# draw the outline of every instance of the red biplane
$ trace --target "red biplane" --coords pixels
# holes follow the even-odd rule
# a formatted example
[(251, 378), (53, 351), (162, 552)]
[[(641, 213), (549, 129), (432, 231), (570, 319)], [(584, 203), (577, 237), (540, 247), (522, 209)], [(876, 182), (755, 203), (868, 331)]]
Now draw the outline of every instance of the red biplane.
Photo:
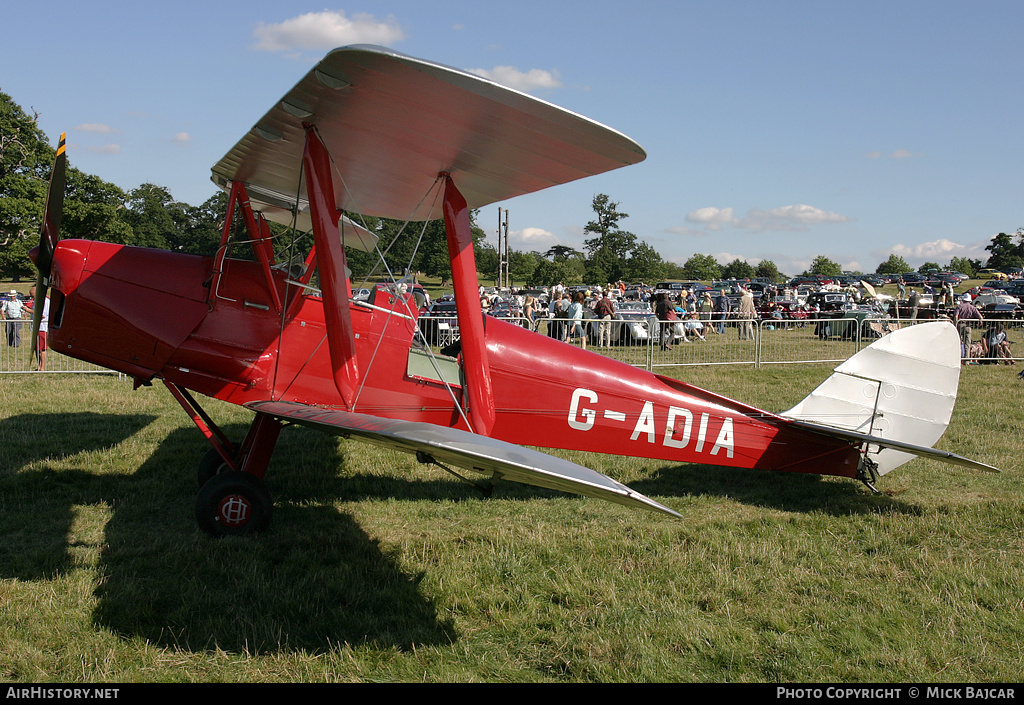
[[(947, 426), (955, 400), (960, 364), (958, 336), (948, 323), (924, 324), (892, 333), (850, 359), (800, 405), (783, 414), (770, 414), (666, 377), (659, 376), (481, 314), (469, 210), (644, 160), (646, 154), (635, 142), (603, 125), (476, 76), (376, 47), (356, 46), (330, 52), (213, 167), (213, 181), (230, 194), (222, 240), (215, 256), (205, 257), (84, 240), (58, 240), (64, 169), (63, 141), (55, 167), (38, 254), (37, 305), (50, 288), (49, 343), (53, 350), (130, 375), (141, 385), (158, 379), (170, 390), (212, 445), (198, 467), (202, 484), (195, 504), (199, 526), (214, 535), (256, 532), (269, 524), (273, 504), (262, 480), (283, 425), (294, 423), (414, 453), (420, 460), (680, 515), (600, 473), (519, 444), (656, 458), (667, 461), (838, 475), (868, 482), (919, 454), (978, 468), (993, 468), (932, 448)], [(434, 353), (417, 335), (418, 305), (398, 287), (377, 285), (366, 300), (353, 298), (345, 248), (376, 249), (376, 236), (341, 212), (415, 221), (443, 218), (452, 266), (461, 350), (453, 357)], [(236, 446), (220, 431), (192, 393), (243, 405), (255, 414), (247, 436)], [(300, 256), (276, 257), (269, 222), (286, 223), (297, 233), (312, 233), (313, 247)], [(235, 236), (235, 222), (245, 223), (244, 236)]]

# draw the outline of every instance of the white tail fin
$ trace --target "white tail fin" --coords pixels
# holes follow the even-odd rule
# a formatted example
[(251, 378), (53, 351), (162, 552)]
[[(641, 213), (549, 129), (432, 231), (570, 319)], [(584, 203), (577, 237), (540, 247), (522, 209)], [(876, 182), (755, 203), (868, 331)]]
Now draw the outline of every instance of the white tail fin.
[(801, 402), (781, 416), (872, 437), (880, 443), (867, 442), (868, 458), (876, 464), (875, 473), (883, 475), (920, 454), (885, 447), (885, 441), (892, 441), (894, 446), (916, 446), (929, 450), (941, 437), (949, 423), (956, 399), (961, 365), (960, 341), (955, 327), (945, 320), (902, 328), (886, 335), (835, 368), (834, 373)]

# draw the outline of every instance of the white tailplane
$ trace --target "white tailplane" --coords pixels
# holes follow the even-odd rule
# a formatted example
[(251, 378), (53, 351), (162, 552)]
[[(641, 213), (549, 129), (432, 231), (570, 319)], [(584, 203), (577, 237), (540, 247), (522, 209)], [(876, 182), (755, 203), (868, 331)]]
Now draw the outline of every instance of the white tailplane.
[(933, 448), (949, 424), (956, 399), (961, 366), (960, 341), (956, 328), (949, 321), (937, 321), (902, 328), (886, 335), (835, 368), (833, 374), (796, 406), (781, 414), (802, 426), (862, 443), (866, 466), (864, 475), (883, 475), (917, 456), (925, 456), (973, 468), (996, 471), (993, 467)]

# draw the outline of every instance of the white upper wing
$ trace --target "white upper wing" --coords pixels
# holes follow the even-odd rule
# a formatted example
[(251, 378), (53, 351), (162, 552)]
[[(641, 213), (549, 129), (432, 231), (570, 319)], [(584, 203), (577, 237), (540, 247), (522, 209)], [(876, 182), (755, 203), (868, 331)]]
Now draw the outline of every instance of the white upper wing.
[(297, 202), (304, 208), (304, 195), (298, 198), (305, 123), (315, 125), (337, 168), (336, 203), (339, 209), (403, 220), (430, 220), (440, 217), (440, 205), (424, 197), (440, 172), (448, 172), (472, 209), (644, 160), (644, 150), (626, 136), (591, 120), (464, 71), (409, 57), (380, 47), (356, 46), (333, 50), (245, 135), (212, 169), (213, 181), (224, 188), (232, 179), (246, 182), (251, 198), (288, 209)]

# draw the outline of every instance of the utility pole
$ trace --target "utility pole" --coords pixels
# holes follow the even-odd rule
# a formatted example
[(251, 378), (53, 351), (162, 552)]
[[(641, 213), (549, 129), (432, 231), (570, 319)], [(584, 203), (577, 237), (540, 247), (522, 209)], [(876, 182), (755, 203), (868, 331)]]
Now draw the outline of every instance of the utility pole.
[(499, 287), (511, 287), (511, 281), (510, 266), (508, 248), (508, 222), (509, 210), (498, 207), (498, 246), (497, 250), (499, 259), (498, 284)]

